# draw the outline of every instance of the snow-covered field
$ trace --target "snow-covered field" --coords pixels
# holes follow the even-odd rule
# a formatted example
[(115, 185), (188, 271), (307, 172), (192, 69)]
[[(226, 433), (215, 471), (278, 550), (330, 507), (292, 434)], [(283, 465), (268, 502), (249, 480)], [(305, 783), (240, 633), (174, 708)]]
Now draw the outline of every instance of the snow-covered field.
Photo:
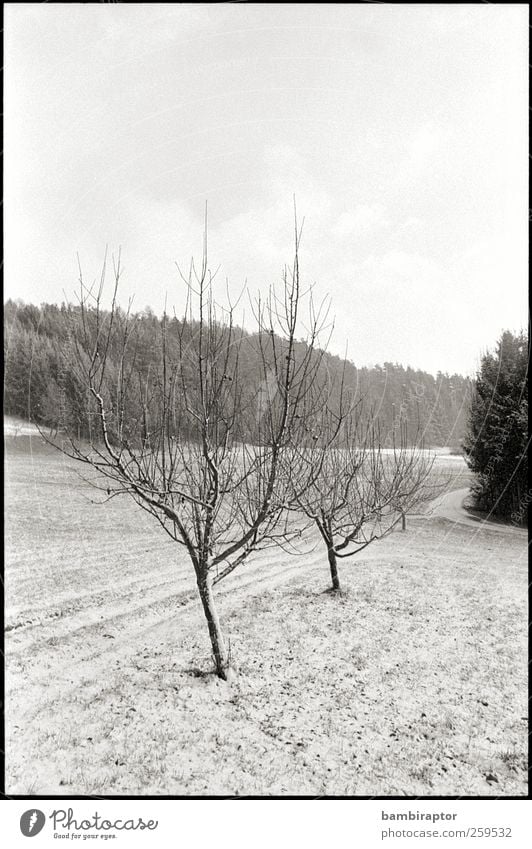
[(9, 437), (26, 436), (37, 436), (39, 433), (38, 429), (34, 424), (12, 416), (4, 416), (4, 435)]
[(435, 517), (410, 518), (407, 532), (398, 531), (340, 566), (344, 590), (338, 597), (329, 592), (325, 553), (309, 539), (304, 556), (292, 557), (278, 550), (261, 553), (217, 587), (220, 613), (238, 673), (231, 686), (212, 677), (208, 639), (191, 571), (181, 550), (159, 531), (157, 524), (130, 502), (115, 499), (104, 507), (91, 503), (95, 493), (79, 478), (72, 462), (20, 431), (6, 441), (6, 791), (11, 794), (423, 795), (526, 795), (527, 613), (526, 534), (463, 526)]

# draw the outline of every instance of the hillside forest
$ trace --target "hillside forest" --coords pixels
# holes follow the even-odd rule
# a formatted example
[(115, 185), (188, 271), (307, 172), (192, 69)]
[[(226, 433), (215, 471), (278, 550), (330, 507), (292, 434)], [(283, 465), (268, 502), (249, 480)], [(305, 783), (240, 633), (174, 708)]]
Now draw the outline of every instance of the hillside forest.
[[(71, 330), (77, 307), (44, 303), (39, 306), (10, 300), (4, 305), (4, 413), (30, 420), (38, 424), (61, 429), (81, 438), (88, 436), (87, 391), (80, 374), (71, 364)], [(425, 447), (448, 447), (459, 452), (465, 436), (471, 400), (472, 384), (470, 379), (460, 375), (438, 372), (436, 376), (419, 369), (388, 362), (362, 367), (326, 351), (321, 357), (320, 369), (325, 370), (333, 393), (341, 384), (350, 396), (363, 399), (365, 409), (378, 419), (383, 442), (391, 444), (400, 421), (412, 441), (423, 442)], [(144, 386), (151, 373), (155, 380), (159, 361), (162, 319), (147, 308), (135, 315), (136, 333), (135, 368)], [(252, 388), (261, 379), (256, 335), (242, 330), (239, 374), (245, 396), (247, 383)], [(170, 358), (178, 356), (178, 338), (182, 342), (183, 321), (174, 317), (168, 320), (164, 335)], [(111, 351), (108, 355), (109, 369), (119, 370), (120, 364)], [(189, 344), (196, 345), (193, 325), (188, 324)], [(245, 431), (242, 424), (242, 439), (253, 439), (253, 434)], [(88, 349), (95, 341), (88, 338), (85, 342)], [(192, 386), (195, 377), (191, 373), (190, 380)]]

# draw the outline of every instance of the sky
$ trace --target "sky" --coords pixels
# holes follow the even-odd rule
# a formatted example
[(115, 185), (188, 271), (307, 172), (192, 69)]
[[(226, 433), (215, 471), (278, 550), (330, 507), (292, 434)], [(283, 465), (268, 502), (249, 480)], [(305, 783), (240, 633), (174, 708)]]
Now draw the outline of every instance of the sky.
[[(313, 285), (316, 301), (330, 296), (335, 322), (330, 351), (347, 355), (359, 366), (393, 361), (428, 371), (471, 374), (504, 329), (518, 330), (527, 324), (528, 19), (526, 5), (248, 4), (7, 4), (5, 9), (5, 297), (32, 303), (72, 301), (77, 290), (78, 259), (86, 281), (97, 279), (106, 250), (122, 257), (121, 303), (134, 294), (134, 307), (161, 313), (165, 302), (182, 316), (186, 290), (177, 270), (201, 255), (205, 210), (208, 205), (209, 266), (217, 270), (217, 297), (236, 296), (246, 282), (252, 297), (277, 282), (293, 257), (294, 195), (303, 232), (300, 250), (301, 279)], [(250, 311), (243, 320), (253, 329)]]

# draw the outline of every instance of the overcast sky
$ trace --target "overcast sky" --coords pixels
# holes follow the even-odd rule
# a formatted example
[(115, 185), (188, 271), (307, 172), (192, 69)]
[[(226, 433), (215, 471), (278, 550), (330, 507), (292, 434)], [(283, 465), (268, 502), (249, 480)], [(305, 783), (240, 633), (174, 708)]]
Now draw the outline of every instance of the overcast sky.
[(246, 279), (253, 292), (276, 280), (292, 254), (292, 196), (305, 220), (300, 263), (305, 280), (316, 283), (317, 296), (331, 294), (336, 321), (332, 351), (347, 354), (359, 365), (396, 361), (431, 371), (473, 373), (485, 347), (492, 347), (502, 328), (518, 329), (527, 323), (527, 5), (248, 5), (6, 4), (6, 68), (5, 195), (6, 271), (5, 296), (35, 303), (71, 300), (76, 284), (78, 251), (86, 278), (96, 277), (105, 250), (123, 249), (123, 299), (135, 292), (135, 305), (161, 311), (165, 296), (181, 315), (184, 293), (174, 266), (200, 254), (205, 201), (209, 208), (209, 260), (236, 292)]

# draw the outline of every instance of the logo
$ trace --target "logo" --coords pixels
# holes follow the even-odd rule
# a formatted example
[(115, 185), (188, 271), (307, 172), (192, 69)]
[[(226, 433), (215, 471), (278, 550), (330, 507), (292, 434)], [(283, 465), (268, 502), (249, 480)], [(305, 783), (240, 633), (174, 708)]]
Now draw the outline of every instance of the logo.
[(31, 809), (22, 814), (20, 821), (20, 828), (23, 835), (27, 837), (32, 837), (37, 835), (42, 829), (45, 823), (46, 818), (43, 812), (37, 809)]

